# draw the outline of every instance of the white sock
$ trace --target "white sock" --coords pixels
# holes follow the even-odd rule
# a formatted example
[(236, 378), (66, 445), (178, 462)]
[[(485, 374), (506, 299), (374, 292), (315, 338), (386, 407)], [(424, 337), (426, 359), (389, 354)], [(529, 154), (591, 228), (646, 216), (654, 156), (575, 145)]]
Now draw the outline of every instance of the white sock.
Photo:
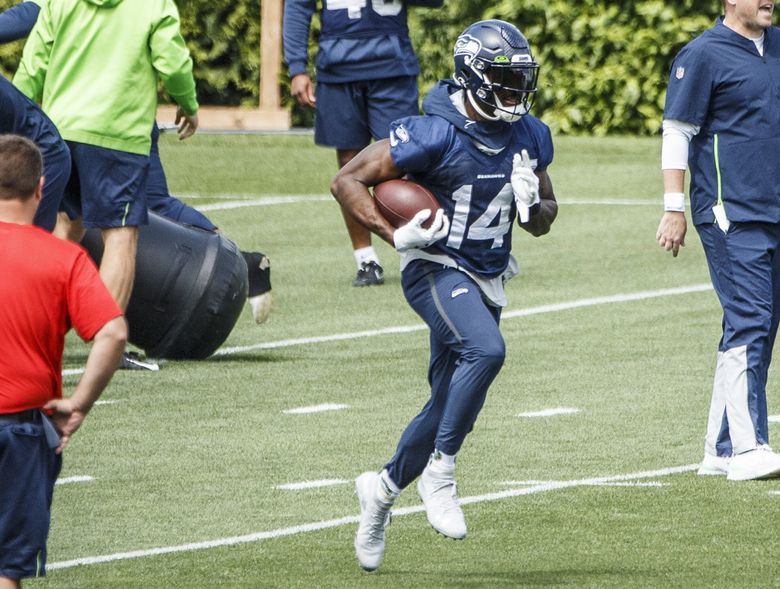
[(353, 251), (358, 270), (360, 270), (363, 263), (371, 262), (372, 261), (379, 264), (379, 259), (372, 245), (366, 247), (357, 249)]
[(432, 456), (432, 465), (436, 468), (452, 469), (455, 467), (455, 463), (456, 455), (449, 455), (439, 451), (440, 450), (435, 450)]
[(385, 503), (393, 503), (400, 493), (400, 490), (395, 483), (389, 476), (388, 471), (385, 469), (380, 473), (378, 489), (378, 495), (381, 501)]

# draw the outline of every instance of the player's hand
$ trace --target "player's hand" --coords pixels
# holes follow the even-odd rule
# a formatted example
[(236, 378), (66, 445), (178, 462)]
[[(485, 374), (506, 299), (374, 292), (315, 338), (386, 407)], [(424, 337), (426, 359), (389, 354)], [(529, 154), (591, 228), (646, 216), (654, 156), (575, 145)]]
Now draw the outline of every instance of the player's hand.
[(515, 154), (513, 158), (513, 166), (510, 180), (521, 223), (527, 223), (530, 217), (530, 208), (534, 205), (540, 202), (539, 191), (539, 179), (533, 171), (532, 164), (527, 150), (522, 150), (521, 154)]
[(393, 235), (393, 242), (396, 249), (401, 252), (414, 248), (424, 248), (447, 236), (449, 232), (449, 220), (442, 209), (437, 210), (435, 217), (429, 228), (426, 229), (421, 226), (431, 215), (431, 209), (423, 209), (416, 214), (408, 223), (396, 229)]
[(198, 127), (199, 122), (197, 113), (190, 115), (186, 114), (181, 107), (178, 106), (176, 116), (175, 123), (178, 127), (177, 131), (180, 140), (185, 140), (194, 134)]
[(656, 236), (659, 245), (667, 251), (672, 251), (673, 257), (677, 257), (680, 247), (685, 245), (684, 240), (687, 229), (687, 224), (684, 212), (667, 211), (664, 214), (659, 225)]
[(300, 105), (314, 108), (316, 104), (316, 98), (314, 94), (312, 81), (308, 74), (299, 74), (291, 79), (291, 94)]
[(56, 450), (56, 454), (60, 454), (69, 441), (71, 436), (80, 426), (86, 415), (84, 411), (74, 405), (70, 399), (55, 399), (49, 401), (43, 408), (44, 413), (46, 413), (52, 421), (60, 434), (60, 445)]

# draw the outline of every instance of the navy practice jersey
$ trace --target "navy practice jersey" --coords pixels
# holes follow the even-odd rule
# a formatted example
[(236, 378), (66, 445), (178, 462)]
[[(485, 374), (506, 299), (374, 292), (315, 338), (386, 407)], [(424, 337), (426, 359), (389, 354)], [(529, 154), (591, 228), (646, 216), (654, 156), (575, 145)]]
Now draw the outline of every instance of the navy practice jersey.
[(683, 48), (672, 64), (664, 114), (664, 119), (684, 121), (702, 128), (692, 140), (689, 155), (691, 186), (692, 217), (695, 224), (715, 222), (712, 208), (721, 196), (729, 220), (738, 222), (757, 221), (780, 222), (780, 29), (772, 26), (765, 31), (764, 56), (760, 55), (754, 43), (724, 25), (720, 18), (715, 26)]
[[(408, 34), (406, 3), (433, 7), (442, 5), (443, 0), (417, 0), (413, 3), (400, 0), (322, 0), (321, 23), (318, 52), (316, 57), (317, 77), (320, 82), (339, 83), (419, 75), (419, 65)], [(316, 7), (316, 0), (286, 0), (284, 9), (283, 35), (285, 59), (288, 63), (290, 78), (307, 71), (309, 31), (311, 19)]]
[[(424, 101), (426, 115), (400, 119), (391, 124), (390, 151), (396, 166), (408, 174), (410, 179), (427, 187), (435, 196), (451, 222), (449, 235), (424, 251), (431, 253), (447, 255), (463, 268), (487, 278), (492, 278), (503, 273), (509, 262), (512, 229), (517, 212), (510, 180), (514, 155), (526, 149), (537, 171), (544, 171), (553, 159), (553, 147), (549, 128), (533, 116), (527, 115), (515, 123), (477, 123), (464, 117), (449, 100), (449, 94), (460, 90), (453, 83), (441, 82)], [(490, 154), (478, 148), (474, 141), (491, 146)], [(496, 144), (499, 137), (503, 138), (502, 144)]]

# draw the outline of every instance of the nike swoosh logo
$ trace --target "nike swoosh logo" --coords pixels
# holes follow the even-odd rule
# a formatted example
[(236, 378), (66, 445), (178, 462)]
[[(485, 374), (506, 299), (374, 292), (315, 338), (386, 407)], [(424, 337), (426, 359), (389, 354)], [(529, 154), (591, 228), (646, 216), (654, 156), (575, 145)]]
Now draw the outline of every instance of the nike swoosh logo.
[(451, 298), (453, 299), (461, 295), (465, 294), (469, 292), (469, 288), (461, 288), (454, 290), (451, 294)]

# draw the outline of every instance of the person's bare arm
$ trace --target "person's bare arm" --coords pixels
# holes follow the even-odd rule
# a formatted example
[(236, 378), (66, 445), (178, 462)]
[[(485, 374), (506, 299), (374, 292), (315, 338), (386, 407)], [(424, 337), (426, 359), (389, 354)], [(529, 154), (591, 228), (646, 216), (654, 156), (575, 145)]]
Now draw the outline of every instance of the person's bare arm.
[(61, 453), (71, 437), (80, 426), (86, 415), (105, 388), (117, 368), (127, 340), (127, 326), (123, 316), (119, 316), (106, 323), (96, 334), (87, 360), (85, 370), (73, 394), (69, 398), (51, 400), (43, 408), (50, 417), (61, 434), (61, 441), (56, 453)]
[[(673, 258), (678, 255), (680, 247), (684, 247), (684, 240), (687, 230), (687, 223), (684, 212), (672, 211), (666, 211), (662, 217), (657, 231), (656, 238), (660, 246), (666, 250), (672, 252)], [(667, 194), (672, 193), (684, 193), (684, 188), (685, 170), (677, 169), (663, 169), (664, 192)]]
[(331, 192), (341, 206), (361, 224), (390, 244), (394, 244), (393, 237), (394, 229), (380, 213), (368, 188), (384, 181), (402, 177), (403, 173), (395, 164), (390, 154), (390, 140), (384, 139), (369, 145), (339, 171), (331, 183)]
[(519, 223), (519, 226), (534, 236), (538, 237), (548, 233), (558, 213), (558, 205), (554, 193), (551, 181), (547, 171), (535, 173), (539, 179), (539, 203), (540, 209), (525, 223)]

